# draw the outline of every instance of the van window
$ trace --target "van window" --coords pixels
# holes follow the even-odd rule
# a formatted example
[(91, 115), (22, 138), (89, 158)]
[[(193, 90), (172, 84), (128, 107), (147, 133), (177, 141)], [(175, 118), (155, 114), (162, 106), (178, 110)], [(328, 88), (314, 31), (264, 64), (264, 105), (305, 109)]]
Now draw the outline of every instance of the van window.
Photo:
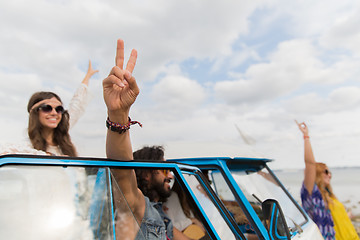
[[(232, 191), (220, 171), (213, 169), (215, 170), (204, 171), (204, 174), (206, 174), (210, 180), (211, 186), (218, 195), (221, 200), (233, 217), (235, 221), (238, 225), (241, 231), (248, 236), (250, 235), (255, 236), (257, 235), (255, 228), (251, 224), (251, 222), (245, 214), (236, 199)], [(257, 214), (260, 220), (263, 220), (261, 205), (257, 202), (253, 202), (251, 205)], [(256, 239), (255, 237), (252, 238)]]
[[(115, 227), (114, 208), (110, 177), (110, 172), (108, 168), (94, 167), (33, 166), (6, 165), (0, 168), (0, 239), (34, 239), (39, 240), (46, 239), (114, 239)], [(115, 206), (127, 213), (130, 211), (120, 197)], [(115, 187), (114, 195), (119, 196), (121, 191)]]
[(219, 211), (219, 210), (214, 204), (195, 175), (189, 173), (187, 174), (183, 173), (185, 178), (191, 189), (194, 193), (197, 199), (204, 210), (211, 223), (219, 235), (221, 239), (237, 239), (233, 233)]
[[(271, 175), (267, 168), (263, 168), (261, 171), (248, 169), (247, 171), (231, 171), (232, 175), (243, 193), (261, 220), (262, 220), (262, 216), (261, 203), (267, 199), (274, 199), (278, 201), (285, 216), (287, 225), (292, 229), (296, 229), (297, 225), (301, 226), (307, 222), (306, 218), (298, 207), (282, 188)], [(235, 198), (233, 194), (220, 171), (215, 170), (210, 173), (214, 183), (214, 188), (224, 201), (234, 202)]]

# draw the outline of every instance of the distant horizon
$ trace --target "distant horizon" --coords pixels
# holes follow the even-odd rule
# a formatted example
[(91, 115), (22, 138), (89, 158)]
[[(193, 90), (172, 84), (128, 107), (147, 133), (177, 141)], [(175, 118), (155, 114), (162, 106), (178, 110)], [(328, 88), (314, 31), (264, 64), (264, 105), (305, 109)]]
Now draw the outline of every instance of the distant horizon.
[[(359, 168), (360, 171), (360, 166), (353, 165), (355, 166), (329, 166), (330, 170), (333, 169), (344, 169)], [(269, 164), (269, 166), (274, 172), (278, 171), (291, 170), (304, 170), (305, 166), (302, 168), (279, 168), (273, 169)], [(360, 175), (360, 172), (359, 173)]]

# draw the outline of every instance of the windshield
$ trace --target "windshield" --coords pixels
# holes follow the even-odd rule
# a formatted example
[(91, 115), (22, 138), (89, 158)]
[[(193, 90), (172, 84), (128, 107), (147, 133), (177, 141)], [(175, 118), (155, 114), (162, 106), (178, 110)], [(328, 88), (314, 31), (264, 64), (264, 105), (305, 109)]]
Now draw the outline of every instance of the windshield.
[[(267, 168), (264, 168), (259, 171), (254, 170), (244, 171), (232, 171), (231, 173), (236, 182), (247, 199), (261, 220), (263, 220), (262, 218), (261, 203), (268, 199), (274, 199), (279, 202), (285, 216), (286, 222), (290, 229), (296, 229), (297, 224), (300, 226), (306, 223), (306, 219), (298, 207), (278, 184), (277, 182), (270, 173)], [(235, 198), (233, 193), (230, 189), (221, 173), (217, 170), (213, 170), (210, 174), (212, 178), (214, 188), (220, 197), (230, 208), (236, 208), (234, 207)]]

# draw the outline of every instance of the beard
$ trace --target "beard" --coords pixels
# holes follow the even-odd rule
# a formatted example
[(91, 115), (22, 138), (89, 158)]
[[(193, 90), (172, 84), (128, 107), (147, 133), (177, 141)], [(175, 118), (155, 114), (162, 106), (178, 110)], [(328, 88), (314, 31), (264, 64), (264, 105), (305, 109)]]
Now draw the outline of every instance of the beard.
[(159, 202), (165, 202), (170, 195), (171, 195), (171, 191), (170, 187), (166, 186), (165, 185), (165, 184), (170, 182), (170, 179), (166, 178), (163, 182), (157, 182), (153, 183), (152, 189), (154, 193), (155, 195), (156, 193), (158, 200), (159, 198)]

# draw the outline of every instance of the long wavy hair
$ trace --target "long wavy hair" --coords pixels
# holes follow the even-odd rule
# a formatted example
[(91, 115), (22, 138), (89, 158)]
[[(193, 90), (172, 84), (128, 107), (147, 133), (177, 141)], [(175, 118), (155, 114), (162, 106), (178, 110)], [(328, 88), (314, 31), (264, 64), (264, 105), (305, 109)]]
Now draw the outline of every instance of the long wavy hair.
[[(47, 92), (41, 91), (33, 94), (29, 100), (27, 108), (29, 114), (28, 131), (28, 135), (32, 144), (35, 149), (45, 151), (46, 153), (48, 145), (42, 133), (43, 127), (39, 119), (39, 108), (31, 109), (35, 104), (45, 99), (50, 99), (54, 97), (62, 103), (60, 97), (56, 94), (52, 92)], [(54, 130), (53, 138), (53, 142), (58, 145), (63, 154), (73, 157), (77, 155), (76, 149), (71, 140), (69, 133), (69, 114), (66, 110), (62, 115), (61, 121), (58, 125)]]
[(336, 198), (336, 197), (333, 192), (331, 185), (332, 184), (326, 184), (323, 180), (323, 176), (322, 174), (324, 173), (325, 169), (328, 169), (327, 165), (323, 163), (316, 163), (316, 177), (315, 182), (318, 187), (325, 202), (327, 207), (330, 204), (333, 202), (331, 198)]
[[(138, 187), (143, 193), (146, 196), (152, 201), (157, 198), (159, 197), (157, 191), (152, 188), (151, 183), (145, 177), (149, 174), (154, 174), (156, 170), (153, 170), (138, 168), (135, 170), (137, 181)], [(164, 148), (161, 146), (146, 146), (134, 152), (133, 155), (134, 160), (153, 161), (163, 161), (164, 157)], [(165, 199), (160, 199), (161, 202)]]
[(190, 214), (192, 213), (189, 201), (188, 200), (185, 193), (182, 189), (178, 182), (176, 180), (172, 188), (172, 192), (173, 191), (177, 193), (179, 198), (180, 204), (184, 213), (187, 218), (191, 218), (194, 217)]

